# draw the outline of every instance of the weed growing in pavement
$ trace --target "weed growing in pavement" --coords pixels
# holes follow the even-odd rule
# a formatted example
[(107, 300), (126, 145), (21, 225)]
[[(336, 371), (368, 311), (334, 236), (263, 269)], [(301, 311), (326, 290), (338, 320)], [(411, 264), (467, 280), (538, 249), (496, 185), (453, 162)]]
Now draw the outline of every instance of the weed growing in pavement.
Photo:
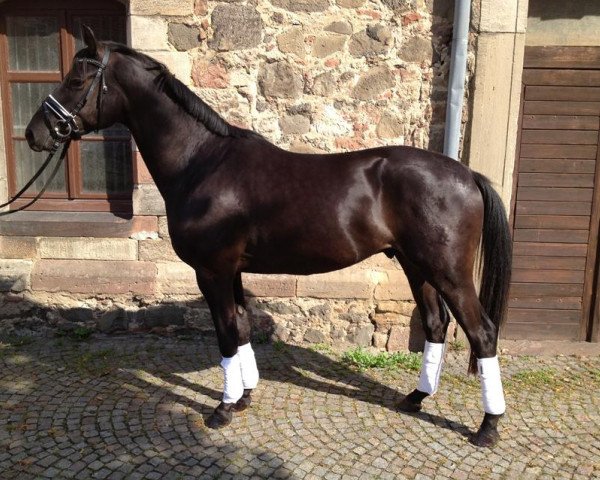
[(448, 347), (450, 351), (459, 352), (466, 350), (467, 347), (463, 341), (459, 339), (455, 339), (457, 340), (451, 341), (448, 343)]
[(93, 332), (93, 330), (87, 327), (83, 326), (78, 326), (70, 332), (69, 336), (73, 339), (77, 341), (82, 341), (86, 340), (90, 337)]
[(277, 340), (272, 343), (273, 347), (274, 350), (278, 352), (282, 352), (286, 349), (286, 345), (283, 341), (279, 340)]
[(407, 353), (401, 352), (393, 353), (383, 352), (373, 353), (360, 347), (353, 349), (345, 352), (342, 356), (342, 361), (348, 365), (357, 367), (361, 370), (372, 368), (385, 368), (390, 369), (397, 368), (401, 368), (405, 370), (415, 371), (420, 369), (421, 365), (421, 355), (414, 353)]
[(6, 335), (1, 337), (0, 338), (0, 345), (5, 345), (15, 347), (20, 347), (28, 345), (34, 342), (35, 338), (30, 336), (18, 335)]
[(93, 352), (86, 352), (72, 359), (71, 368), (81, 375), (90, 376), (102, 376), (111, 373), (115, 368), (115, 352), (111, 349), (104, 349)]

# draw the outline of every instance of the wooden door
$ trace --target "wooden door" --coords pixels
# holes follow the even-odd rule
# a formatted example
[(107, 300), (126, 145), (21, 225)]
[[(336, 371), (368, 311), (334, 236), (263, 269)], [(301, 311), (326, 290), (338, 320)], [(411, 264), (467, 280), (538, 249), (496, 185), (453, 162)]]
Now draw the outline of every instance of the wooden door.
[(518, 155), (516, 166), (516, 193), (512, 215), (513, 231), (513, 271), (507, 323), (502, 333), (504, 338), (529, 339), (589, 340), (592, 330), (592, 315), (596, 286), (599, 195), (600, 189), (598, 153), (600, 117), (600, 47), (526, 47), (525, 55)]

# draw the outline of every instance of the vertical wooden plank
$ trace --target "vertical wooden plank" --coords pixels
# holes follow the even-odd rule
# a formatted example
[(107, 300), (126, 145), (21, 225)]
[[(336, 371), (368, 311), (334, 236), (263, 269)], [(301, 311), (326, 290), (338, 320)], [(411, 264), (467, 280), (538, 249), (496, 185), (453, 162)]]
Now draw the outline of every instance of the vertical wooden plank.
[[(600, 148), (596, 158), (596, 168), (594, 184), (595, 185), (590, 226), (590, 231), (585, 274), (582, 313), (582, 321), (580, 327), (580, 340), (591, 340), (592, 331), (598, 337), (598, 328), (597, 323), (599, 320), (597, 313), (598, 309), (598, 297), (596, 289), (598, 278), (598, 240), (600, 216)], [(597, 144), (600, 145), (600, 131)], [(592, 305), (595, 301), (596, 305)]]

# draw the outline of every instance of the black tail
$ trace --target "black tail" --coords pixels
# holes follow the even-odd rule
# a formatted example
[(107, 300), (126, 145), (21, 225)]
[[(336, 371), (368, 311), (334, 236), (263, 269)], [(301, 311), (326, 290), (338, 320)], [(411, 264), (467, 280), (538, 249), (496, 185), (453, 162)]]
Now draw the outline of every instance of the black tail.
[[(512, 258), (512, 244), (507, 215), (501, 198), (491, 185), (490, 181), (484, 176), (476, 172), (472, 172), (475, 181), (482, 195), (484, 203), (484, 219), (482, 237), (482, 257), (480, 261), (480, 268), (481, 286), (479, 296), (482, 307), (499, 331), (505, 316), (508, 298), (511, 274)], [(477, 373), (476, 359), (472, 351), (469, 366), (469, 373)]]

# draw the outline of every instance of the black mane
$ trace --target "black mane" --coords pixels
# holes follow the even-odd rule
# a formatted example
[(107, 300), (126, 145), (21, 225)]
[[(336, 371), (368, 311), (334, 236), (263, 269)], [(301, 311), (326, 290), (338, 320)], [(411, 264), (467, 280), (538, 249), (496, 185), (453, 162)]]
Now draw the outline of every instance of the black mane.
[(222, 137), (261, 137), (256, 132), (231, 125), (214, 110), (171, 73), (167, 66), (125, 45), (115, 42), (106, 41), (101, 42), (115, 52), (135, 58), (141, 62), (147, 70), (154, 70), (158, 71), (155, 81), (158, 88), (163, 91), (176, 103), (184, 109), (187, 113), (200, 122), (211, 132)]

